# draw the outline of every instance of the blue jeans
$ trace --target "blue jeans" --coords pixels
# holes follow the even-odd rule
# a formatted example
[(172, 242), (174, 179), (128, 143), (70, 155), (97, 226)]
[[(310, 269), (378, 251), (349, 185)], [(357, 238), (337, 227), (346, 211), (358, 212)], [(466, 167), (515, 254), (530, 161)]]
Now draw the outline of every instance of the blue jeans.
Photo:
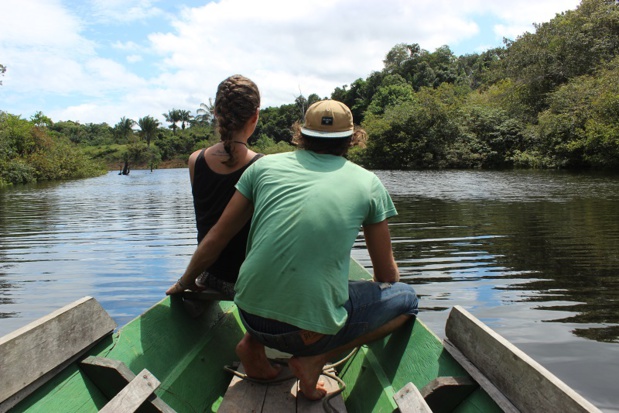
[(298, 356), (311, 356), (325, 353), (349, 343), (355, 339), (379, 328), (396, 317), (405, 314), (416, 316), (418, 312), (418, 299), (412, 286), (402, 283), (386, 283), (366, 281), (349, 281), (349, 299), (344, 305), (348, 313), (346, 324), (334, 335), (325, 335), (317, 341), (309, 345), (305, 345), (300, 335), (301, 329), (292, 325), (250, 314), (240, 310), (241, 320), (250, 334), (265, 346)]

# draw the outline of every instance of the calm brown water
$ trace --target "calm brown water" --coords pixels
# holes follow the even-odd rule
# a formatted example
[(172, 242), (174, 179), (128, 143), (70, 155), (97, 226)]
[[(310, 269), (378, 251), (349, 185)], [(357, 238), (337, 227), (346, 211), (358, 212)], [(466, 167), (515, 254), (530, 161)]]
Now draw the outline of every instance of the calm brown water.
[[(400, 214), (390, 222), (395, 252), (403, 278), (414, 285), (421, 297), (421, 319), (441, 337), (449, 307), (460, 304), (538, 361), (603, 410), (619, 412), (619, 385), (615, 384), (619, 368), (619, 176), (530, 171), (488, 172), (460, 171), (417, 172), (377, 171), (393, 197)], [(166, 288), (182, 273), (196, 244), (191, 198), (186, 169), (185, 170), (133, 171), (129, 177), (112, 173), (95, 179), (0, 190), (0, 336), (85, 295), (94, 296), (121, 326), (161, 299)], [(352, 254), (366, 266), (370, 265), (361, 237)]]

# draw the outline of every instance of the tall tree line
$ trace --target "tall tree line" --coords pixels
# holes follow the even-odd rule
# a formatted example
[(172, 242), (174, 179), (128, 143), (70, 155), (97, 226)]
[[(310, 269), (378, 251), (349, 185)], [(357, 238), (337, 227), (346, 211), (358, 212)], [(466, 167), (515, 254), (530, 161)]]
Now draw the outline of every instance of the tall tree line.
[[(536, 24), (534, 33), (526, 33), (513, 40), (506, 39), (503, 46), (480, 53), (456, 56), (447, 45), (430, 52), (413, 43), (399, 43), (386, 53), (382, 69), (334, 89), (330, 97), (344, 102), (351, 108), (355, 122), (365, 128), (369, 133), (368, 147), (352, 149), (349, 158), (369, 168), (411, 169), (424, 168), (618, 168), (619, 162), (619, 8), (614, 0), (582, 0), (577, 9), (558, 14), (548, 22)], [(27, 151), (42, 133), (83, 148), (90, 157), (110, 163), (126, 161), (153, 166), (175, 158), (185, 159), (195, 149), (216, 142), (212, 102), (200, 104), (194, 115), (188, 110), (174, 108), (163, 114), (168, 128), (149, 115), (134, 121), (123, 116), (115, 126), (67, 121), (55, 123), (39, 111), (29, 122), (7, 114), (0, 115), (0, 175), (6, 181), (28, 181), (6, 177), (29, 176), (24, 166), (35, 160)], [(323, 98), (311, 93), (307, 98), (300, 94), (292, 103), (262, 109), (256, 131), (250, 142), (266, 152), (290, 150), (291, 125), (302, 120), (308, 105)], [(25, 122), (38, 131), (25, 133)], [(6, 69), (0, 64), (0, 74)]]
[(619, 128), (618, 124), (619, 90), (619, 8), (613, 0), (583, 0), (577, 9), (556, 15), (551, 21), (535, 25), (535, 33), (526, 33), (514, 40), (505, 40), (505, 46), (477, 54), (456, 57), (446, 45), (430, 53), (415, 44), (398, 44), (387, 53), (382, 70), (335, 90), (331, 96), (351, 106), (356, 121), (368, 130), (370, 138), (367, 149), (351, 154), (354, 160), (374, 168), (494, 168), (517, 167), (570, 168), (617, 168), (619, 164)]

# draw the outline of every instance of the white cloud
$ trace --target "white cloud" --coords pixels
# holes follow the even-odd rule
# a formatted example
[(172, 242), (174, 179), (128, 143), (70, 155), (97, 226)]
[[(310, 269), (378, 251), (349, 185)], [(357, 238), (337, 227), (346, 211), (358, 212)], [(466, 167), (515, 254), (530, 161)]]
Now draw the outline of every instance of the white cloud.
[[(195, 110), (200, 103), (214, 97), (217, 84), (230, 74), (241, 73), (257, 81), (263, 96), (263, 106), (279, 105), (292, 102), (299, 93), (329, 96), (334, 88), (368, 76), (371, 72), (382, 69), (384, 56), (397, 43), (417, 43), (430, 52), (443, 45), (455, 46), (476, 40), (469, 52), (480, 52), (482, 46), (497, 47), (502, 37), (515, 38), (524, 32), (533, 30), (532, 23), (548, 21), (557, 13), (578, 6), (578, 0), (474, 0), (463, 2), (440, 0), (385, 0), (381, 1), (331, 0), (327, 2), (271, 0), (221, 0), (198, 7), (177, 9), (177, 3), (152, 0), (92, 0), (88, 3), (53, 0), (10, 0), (3, 2), (0, 15), (0, 62), (8, 67), (2, 88), (4, 102), (20, 102), (16, 113), (43, 111), (54, 119), (115, 123), (123, 116), (138, 118), (149, 114), (161, 118), (160, 114), (174, 107)], [(133, 23), (122, 31), (122, 41), (110, 36), (119, 30), (117, 23)], [(494, 32), (482, 32), (480, 20), (491, 21)], [(150, 28), (148, 17), (166, 17), (156, 20), (157, 28)], [(103, 55), (106, 43), (117, 55)]]
[(21, 47), (60, 50), (76, 49), (83, 53), (93, 53), (93, 42), (80, 35), (83, 26), (79, 19), (63, 7), (59, 0), (10, 0), (7, 2), (3, 2), (0, 8), (0, 47), (7, 45), (14, 47)]
[(292, 101), (291, 97), (301, 89), (307, 94), (312, 93), (327, 96), (337, 87), (381, 69), (384, 56), (397, 43), (418, 43), (428, 51), (477, 35), (480, 29), (471, 16), (484, 9), (481, 4), (454, 4), (450, 2), (390, 0), (379, 2), (363, 2), (344, 0), (326, 2), (265, 0), (260, 2), (249, 0), (225, 0), (196, 8), (186, 8), (173, 23), (174, 31), (152, 34), (149, 38), (152, 44), (151, 49), (161, 54), (168, 72), (182, 74), (183, 79), (199, 83), (198, 88), (207, 91), (212, 98), (217, 83), (230, 74), (241, 73), (255, 80), (263, 91), (264, 105), (276, 105)]
[(157, 16), (165, 15), (161, 9), (154, 6), (157, 1), (145, 0), (91, 0), (92, 14), (92, 18), (100, 22), (115, 23), (126, 23), (148, 19)]
[(514, 40), (519, 36), (526, 32), (535, 32), (533, 24), (546, 22), (552, 19), (558, 14), (568, 10), (573, 10), (580, 4), (580, 0), (547, 0), (543, 1), (523, 0), (518, 1), (498, 0), (489, 5), (491, 12), (502, 22), (495, 25), (494, 30), (497, 36), (503, 37)]

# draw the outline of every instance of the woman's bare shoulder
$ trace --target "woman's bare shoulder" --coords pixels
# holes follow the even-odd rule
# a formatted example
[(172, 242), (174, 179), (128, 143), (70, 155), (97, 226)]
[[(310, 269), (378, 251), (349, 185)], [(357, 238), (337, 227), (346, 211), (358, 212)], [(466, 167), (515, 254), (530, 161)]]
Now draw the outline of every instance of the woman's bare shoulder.
[(191, 165), (195, 164), (196, 160), (200, 154), (204, 149), (201, 149), (197, 150), (191, 154), (188, 160), (188, 163)]

